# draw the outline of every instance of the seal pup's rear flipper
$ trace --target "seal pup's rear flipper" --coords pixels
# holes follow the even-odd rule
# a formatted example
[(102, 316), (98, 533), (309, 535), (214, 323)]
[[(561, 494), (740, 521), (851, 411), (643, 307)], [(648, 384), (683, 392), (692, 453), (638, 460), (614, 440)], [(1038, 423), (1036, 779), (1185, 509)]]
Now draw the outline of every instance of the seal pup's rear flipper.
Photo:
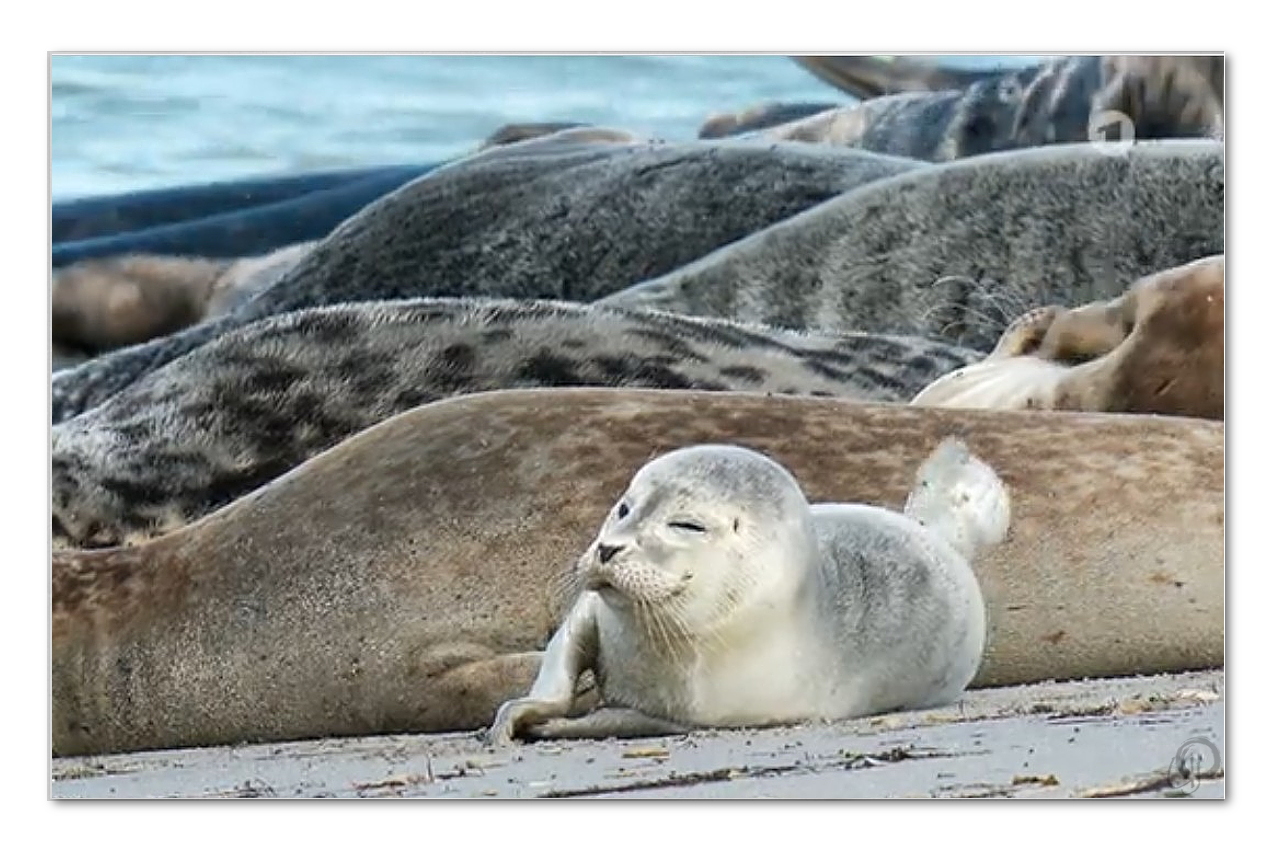
[(967, 560), (971, 561), (979, 550), (1002, 541), (1009, 529), (1011, 511), (1008, 491), (998, 475), (983, 461), (970, 453), (962, 440), (950, 436), (940, 444), (919, 468), (913, 488), (906, 501), (903, 514), (918, 521), (952, 545)]

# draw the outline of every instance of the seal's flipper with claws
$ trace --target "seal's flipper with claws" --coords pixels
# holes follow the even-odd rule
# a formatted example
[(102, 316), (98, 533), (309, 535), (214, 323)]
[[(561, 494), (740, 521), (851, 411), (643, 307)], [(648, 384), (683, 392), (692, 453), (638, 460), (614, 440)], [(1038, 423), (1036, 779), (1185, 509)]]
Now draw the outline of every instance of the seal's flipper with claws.
[(1010, 499), (1006, 487), (992, 468), (971, 453), (960, 439), (951, 437), (942, 442), (920, 467), (904, 509), (904, 515), (918, 521), (953, 546), (968, 561), (972, 561), (979, 550), (1001, 542), (1008, 533), (1011, 513)]

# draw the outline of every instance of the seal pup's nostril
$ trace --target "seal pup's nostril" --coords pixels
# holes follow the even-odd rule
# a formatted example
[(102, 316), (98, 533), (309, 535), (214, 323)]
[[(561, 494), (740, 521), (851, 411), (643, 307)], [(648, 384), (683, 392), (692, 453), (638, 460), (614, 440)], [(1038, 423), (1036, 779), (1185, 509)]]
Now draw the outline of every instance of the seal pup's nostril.
[(623, 550), (624, 546), (618, 545), (609, 545), (601, 543), (598, 547), (598, 553), (600, 564), (607, 564), (617, 554)]

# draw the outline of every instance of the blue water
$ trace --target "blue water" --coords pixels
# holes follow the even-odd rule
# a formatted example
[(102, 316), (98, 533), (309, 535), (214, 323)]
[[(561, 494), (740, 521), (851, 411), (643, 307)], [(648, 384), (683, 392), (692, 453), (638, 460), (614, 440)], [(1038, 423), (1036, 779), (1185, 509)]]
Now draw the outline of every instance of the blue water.
[[(849, 102), (853, 99), (816, 79), (784, 56), (259, 56), (90, 56), (51, 57), (52, 189), (54, 200), (197, 182), (334, 167), (446, 160), (467, 153), (501, 124), (520, 121), (573, 121), (606, 125), (675, 140), (692, 139), (709, 113), (742, 109), (765, 100)], [(1030, 57), (946, 57), (950, 64), (982, 67), (1034, 60)]]

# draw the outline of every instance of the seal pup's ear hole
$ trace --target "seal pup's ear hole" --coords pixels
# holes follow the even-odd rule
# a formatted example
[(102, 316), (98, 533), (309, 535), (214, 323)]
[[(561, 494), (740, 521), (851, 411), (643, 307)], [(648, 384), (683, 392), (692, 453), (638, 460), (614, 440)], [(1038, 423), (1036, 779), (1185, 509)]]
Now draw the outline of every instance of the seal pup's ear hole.
[(739, 531), (740, 519), (735, 517), (732, 523), (732, 529), (735, 534)]

